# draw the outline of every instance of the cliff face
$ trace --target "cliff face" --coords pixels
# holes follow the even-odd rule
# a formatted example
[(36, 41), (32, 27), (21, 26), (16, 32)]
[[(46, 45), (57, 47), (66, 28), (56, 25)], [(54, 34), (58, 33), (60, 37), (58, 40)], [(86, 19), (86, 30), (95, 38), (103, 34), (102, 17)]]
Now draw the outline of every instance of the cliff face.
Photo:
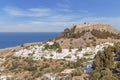
[(68, 28), (65, 29), (64, 32), (62, 32), (59, 36), (54, 39), (54, 41), (59, 43), (62, 47), (63, 48), (72, 48), (87, 47), (91, 47), (96, 45), (97, 44), (103, 43), (108, 41), (111, 42), (119, 42), (120, 40), (120, 32), (118, 30), (114, 29), (112, 25), (99, 23), (94, 23), (96, 24), (74, 24), (70, 29)]

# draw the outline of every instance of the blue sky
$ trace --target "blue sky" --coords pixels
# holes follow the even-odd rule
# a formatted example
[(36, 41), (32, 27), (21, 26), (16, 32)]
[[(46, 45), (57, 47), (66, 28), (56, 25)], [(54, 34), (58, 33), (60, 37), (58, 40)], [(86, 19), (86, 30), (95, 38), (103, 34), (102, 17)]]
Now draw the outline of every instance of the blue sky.
[(101, 22), (110, 24), (120, 30), (120, 0), (0, 0), (0, 32), (59, 32), (64, 30), (64, 28), (69, 27), (70, 27), (74, 24), (83, 23), (85, 22), (90, 23)]

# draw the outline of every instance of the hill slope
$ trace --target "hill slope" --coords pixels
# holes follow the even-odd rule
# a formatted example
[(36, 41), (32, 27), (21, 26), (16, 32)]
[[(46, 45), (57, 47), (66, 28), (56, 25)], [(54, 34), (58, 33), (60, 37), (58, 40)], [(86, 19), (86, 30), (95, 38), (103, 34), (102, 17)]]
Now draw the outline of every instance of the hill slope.
[(64, 32), (63, 32), (58, 36), (54, 39), (53, 39), (54, 41), (59, 43), (62, 47), (63, 48), (74, 48), (85, 47), (94, 46), (94, 45), (109, 41), (110, 42), (119, 42), (120, 40), (120, 32), (112, 27), (112, 26), (108, 24), (96, 23), (94, 24), (77, 24), (73, 25), (70, 29), (68, 28), (65, 29)]

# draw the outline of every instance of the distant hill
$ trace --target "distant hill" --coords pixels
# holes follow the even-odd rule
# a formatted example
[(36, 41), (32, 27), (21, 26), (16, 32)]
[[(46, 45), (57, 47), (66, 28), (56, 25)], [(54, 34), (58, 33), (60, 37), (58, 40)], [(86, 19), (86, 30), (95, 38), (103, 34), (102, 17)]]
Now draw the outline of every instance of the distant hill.
[(52, 40), (59, 43), (62, 47), (63, 48), (72, 48), (87, 47), (91, 47), (96, 45), (97, 44), (98, 44), (109, 41), (110, 42), (119, 42), (120, 40), (120, 31), (116, 30), (112, 25), (108, 24), (98, 23), (93, 24), (89, 24), (83, 23), (85, 24), (74, 24), (71, 28), (67, 28), (58, 36), (54, 39)]

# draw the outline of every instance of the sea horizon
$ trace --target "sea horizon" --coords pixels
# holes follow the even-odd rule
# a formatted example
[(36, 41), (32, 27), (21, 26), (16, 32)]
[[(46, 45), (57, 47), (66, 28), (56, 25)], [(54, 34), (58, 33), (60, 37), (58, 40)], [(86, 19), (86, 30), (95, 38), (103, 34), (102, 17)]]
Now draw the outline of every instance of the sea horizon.
[(60, 32), (0, 32), (0, 39), (1, 37), (0, 42), (0, 49), (8, 48), (17, 46), (28, 43), (41, 42), (48, 40), (48, 39), (56, 37)]

